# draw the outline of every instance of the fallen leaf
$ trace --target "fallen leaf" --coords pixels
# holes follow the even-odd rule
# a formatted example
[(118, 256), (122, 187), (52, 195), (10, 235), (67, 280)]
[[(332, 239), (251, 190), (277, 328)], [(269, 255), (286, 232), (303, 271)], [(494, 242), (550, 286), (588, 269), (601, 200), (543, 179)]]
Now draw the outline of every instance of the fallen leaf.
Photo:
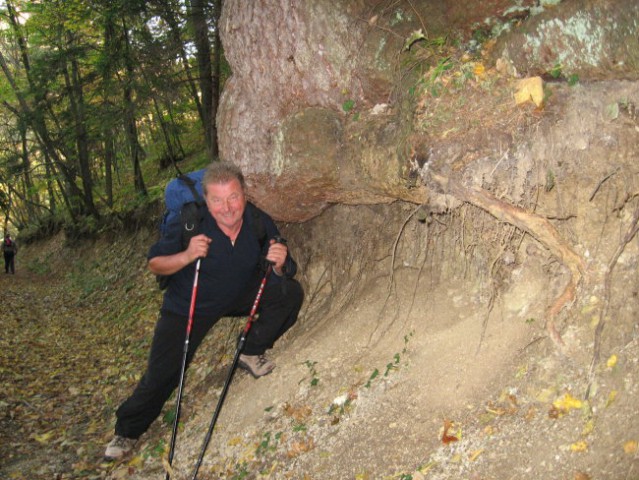
[(570, 450), (574, 452), (583, 452), (587, 451), (588, 447), (587, 442), (583, 441), (579, 441), (574, 443), (570, 446)]
[(475, 76), (479, 77), (483, 77), (485, 74), (485, 66), (481, 63), (476, 63), (473, 71)]
[(514, 95), (517, 106), (528, 101), (533, 101), (537, 107), (542, 106), (544, 97), (542, 77), (537, 76), (535, 77), (531, 77), (520, 80), (517, 85), (517, 90)]
[(470, 458), (469, 456), (469, 461), (473, 462), (474, 461), (482, 454), (484, 450), (482, 448), (471, 453)]
[(624, 443), (623, 448), (625, 453), (628, 454), (635, 454), (638, 450), (638, 442), (633, 440), (632, 441), (628, 441)]
[(55, 432), (53, 430), (40, 435), (35, 434), (33, 438), (38, 442), (43, 444), (47, 443), (51, 439)]
[(145, 462), (144, 458), (140, 455), (138, 455), (134, 457), (127, 463), (128, 466), (135, 467), (142, 467)]
[(293, 458), (298, 456), (303, 453), (311, 451), (315, 446), (313, 438), (309, 438), (304, 440), (292, 442), (292, 443), (287, 453), (288, 458)]
[(618, 359), (617, 355), (614, 354), (610, 356), (606, 363), (607, 367), (609, 368), (613, 368), (617, 363)]
[(562, 397), (558, 399), (553, 402), (553, 407), (559, 411), (566, 413), (573, 409), (581, 409), (583, 406), (583, 402), (566, 392)]
[(442, 437), (441, 439), (444, 444), (448, 444), (453, 442), (457, 442), (459, 439), (458, 437), (453, 435), (449, 435), (449, 430), (453, 427), (454, 423), (448, 420), (444, 420), (444, 425)]

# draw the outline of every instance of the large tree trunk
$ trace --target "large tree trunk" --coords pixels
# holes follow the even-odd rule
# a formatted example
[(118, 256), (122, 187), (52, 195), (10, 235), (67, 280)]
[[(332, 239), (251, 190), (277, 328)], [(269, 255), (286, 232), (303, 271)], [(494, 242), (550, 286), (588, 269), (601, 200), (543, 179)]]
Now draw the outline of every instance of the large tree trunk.
[[(225, 0), (220, 21), (220, 34), (233, 75), (225, 84), (217, 119), (221, 158), (238, 164), (243, 168), (255, 201), (269, 210), (277, 219), (297, 221), (304, 220), (318, 214), (331, 203), (370, 203), (389, 202), (398, 198), (423, 199), (424, 195), (408, 186), (409, 164), (396, 146), (401, 143), (401, 130), (392, 119), (364, 115), (377, 104), (388, 103), (397, 73), (395, 61), (406, 37), (414, 29), (420, 26), (419, 18), (426, 18), (425, 11), (431, 9), (430, 19), (437, 17), (435, 2), (422, 2), (420, 15), (406, 15), (398, 24), (394, 24), (391, 10), (400, 9), (413, 12), (411, 5), (419, 2), (399, 1), (386, 12), (384, 5), (368, 7), (368, 2), (279, 0), (253, 2)], [(352, 103), (359, 114), (361, 128), (353, 123), (354, 132), (348, 124), (353, 115), (346, 106)], [(372, 137), (384, 138), (383, 142), (371, 142)], [(370, 138), (359, 141), (362, 134)]]

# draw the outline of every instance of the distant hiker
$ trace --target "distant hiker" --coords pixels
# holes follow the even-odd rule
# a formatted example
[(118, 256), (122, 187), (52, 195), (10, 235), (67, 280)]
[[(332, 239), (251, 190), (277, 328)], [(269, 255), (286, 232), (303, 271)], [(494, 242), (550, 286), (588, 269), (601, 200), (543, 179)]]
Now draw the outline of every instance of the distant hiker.
[(18, 249), (17, 245), (14, 240), (12, 240), (10, 235), (11, 234), (7, 233), (2, 244), (2, 249), (4, 257), (5, 267), (5, 273), (7, 274), (11, 271), (12, 274), (15, 274), (15, 257), (17, 253)]
[[(303, 288), (293, 277), (297, 269), (295, 261), (289, 256), (286, 244), (271, 240), (280, 234), (271, 217), (247, 202), (244, 177), (240, 169), (231, 164), (215, 162), (208, 167), (202, 180), (205, 204), (199, 224), (199, 234), (191, 238), (186, 249), (182, 246), (183, 227), (179, 218), (169, 224), (165, 235), (151, 247), (147, 256), (149, 270), (156, 275), (170, 276), (154, 334), (146, 371), (130, 397), (121, 404), (116, 412), (115, 436), (107, 447), (104, 455), (107, 460), (119, 459), (132, 449), (136, 441), (159, 415), (166, 401), (178, 385), (185, 342), (185, 334), (194, 283), (196, 259), (202, 258), (188, 356), (189, 363), (196, 349), (212, 326), (223, 316), (248, 316), (264, 274), (261, 267), (263, 257), (272, 264), (275, 275), (271, 275), (262, 295), (258, 311), (259, 317), (248, 336), (244, 350), (239, 359), (239, 366), (256, 378), (269, 374), (276, 366), (264, 353), (295, 323), (303, 301)], [(256, 221), (262, 222), (269, 239), (262, 247), (256, 233)]]

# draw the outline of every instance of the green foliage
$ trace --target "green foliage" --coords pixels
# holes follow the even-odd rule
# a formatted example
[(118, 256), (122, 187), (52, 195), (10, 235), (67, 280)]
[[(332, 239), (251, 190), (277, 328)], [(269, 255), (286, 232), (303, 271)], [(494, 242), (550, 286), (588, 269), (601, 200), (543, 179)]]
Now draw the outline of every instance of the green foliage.
[(574, 86), (578, 84), (579, 82), (579, 76), (576, 74), (572, 74), (570, 75), (569, 75), (567, 80), (569, 86)]
[(142, 452), (142, 457), (145, 459), (151, 458), (158, 459), (162, 457), (166, 449), (166, 443), (164, 439), (160, 439), (153, 443), (149, 443)]
[(355, 101), (351, 99), (347, 99), (342, 105), (343, 110), (347, 113), (349, 112), (353, 109), (355, 105)]
[(231, 480), (242, 480), (248, 477), (250, 473), (250, 472), (247, 461), (244, 461), (240, 463), (236, 463), (235, 468), (235, 472), (231, 478)]
[(367, 382), (364, 386), (366, 387), (364, 388), (370, 388), (372, 385), (372, 381), (376, 378), (377, 378), (380, 372), (379, 371), (376, 367), (370, 376)]
[(546, 173), (545, 190), (546, 192), (550, 192), (555, 186), (556, 181), (554, 172), (552, 170), (548, 169)]
[(259, 444), (256, 450), (256, 456), (262, 456), (272, 452), (276, 451), (280, 440), (282, 436), (282, 432), (279, 432), (272, 436), (270, 431), (263, 434), (263, 440)]
[[(310, 360), (306, 360), (303, 364), (304, 365), (308, 368), (310, 376), (310, 386), (314, 387), (318, 385), (320, 380), (319, 379), (317, 371), (315, 367), (317, 363), (316, 361), (312, 362)], [(303, 379), (298, 383), (301, 383), (307, 378)]]
[(562, 68), (561, 64), (555, 64), (553, 68), (548, 72), (551, 77), (557, 79), (561, 77), (562, 75)]

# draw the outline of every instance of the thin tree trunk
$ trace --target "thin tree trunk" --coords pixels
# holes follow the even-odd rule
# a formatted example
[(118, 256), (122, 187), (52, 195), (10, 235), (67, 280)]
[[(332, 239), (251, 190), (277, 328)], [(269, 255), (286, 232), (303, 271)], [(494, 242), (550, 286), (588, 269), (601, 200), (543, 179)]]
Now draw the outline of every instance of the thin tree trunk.
[(96, 208), (93, 199), (93, 184), (91, 176), (88, 142), (88, 135), (86, 129), (85, 107), (82, 86), (80, 81), (77, 60), (74, 58), (71, 59), (71, 72), (70, 76), (65, 64), (64, 75), (69, 94), (68, 94), (74, 119), (74, 123), (77, 159), (84, 192), (83, 199), (86, 206), (90, 214), (96, 218), (99, 218), (99, 213)]
[(194, 34), (194, 41), (196, 49), (196, 58), (198, 66), (200, 90), (202, 99), (203, 121), (203, 125), (207, 149), (211, 159), (214, 158), (213, 152), (217, 149), (213, 144), (216, 137), (215, 126), (215, 118), (213, 110), (213, 77), (211, 59), (211, 48), (209, 38), (209, 29), (205, 7), (208, 2), (204, 0), (191, 0), (191, 6), (189, 14), (189, 21), (192, 27)]
[(135, 114), (136, 109), (133, 97), (133, 90), (134, 74), (133, 61), (131, 57), (130, 43), (126, 24), (123, 22), (123, 31), (125, 43), (125, 70), (126, 74), (123, 92), (125, 109), (125, 126), (132, 160), (134, 175), (134, 184), (136, 192), (143, 196), (147, 196), (147, 191), (144, 182), (140, 164), (142, 153), (142, 148), (139, 142)]

